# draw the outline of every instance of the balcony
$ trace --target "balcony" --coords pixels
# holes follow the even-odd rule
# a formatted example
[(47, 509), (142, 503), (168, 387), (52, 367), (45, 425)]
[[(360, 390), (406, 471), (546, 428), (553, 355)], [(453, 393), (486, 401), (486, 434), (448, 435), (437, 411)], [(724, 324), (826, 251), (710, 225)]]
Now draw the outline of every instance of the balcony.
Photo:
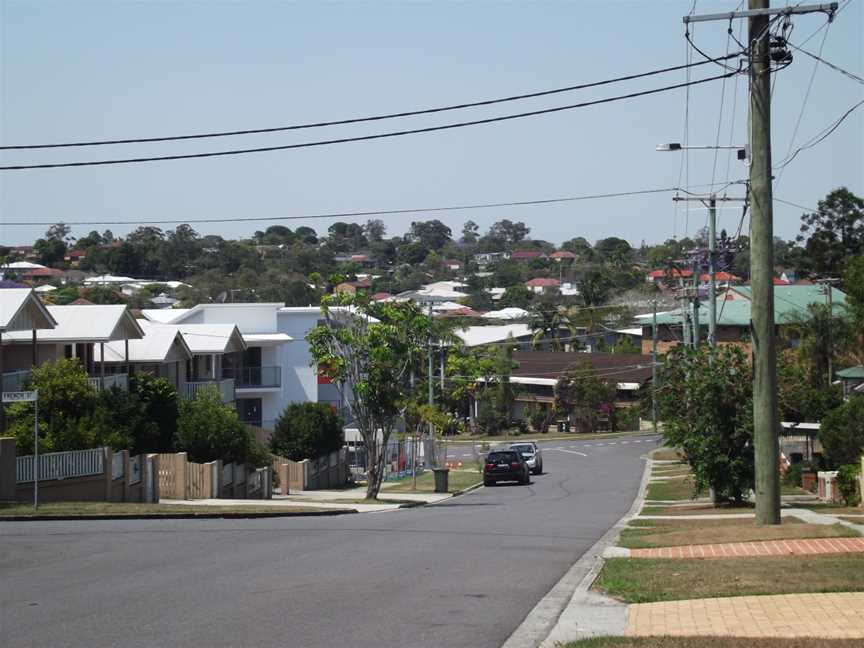
[(32, 374), (31, 370), (20, 370), (2, 374), (2, 392), (6, 392), (23, 391), (26, 383), (29, 381)]
[(112, 374), (104, 376), (90, 377), (88, 379), (89, 385), (98, 391), (111, 389), (116, 387), (125, 392), (128, 391), (128, 374)]
[(201, 391), (210, 390), (214, 391), (220, 395), (223, 403), (229, 403), (235, 401), (235, 383), (234, 379), (229, 378), (218, 381), (213, 380), (209, 381), (191, 382), (184, 383), (181, 387), (180, 394), (183, 398), (193, 400)]
[(263, 366), (261, 367), (223, 368), (222, 372), (223, 378), (234, 378), (236, 389), (277, 389), (281, 387), (281, 366)]

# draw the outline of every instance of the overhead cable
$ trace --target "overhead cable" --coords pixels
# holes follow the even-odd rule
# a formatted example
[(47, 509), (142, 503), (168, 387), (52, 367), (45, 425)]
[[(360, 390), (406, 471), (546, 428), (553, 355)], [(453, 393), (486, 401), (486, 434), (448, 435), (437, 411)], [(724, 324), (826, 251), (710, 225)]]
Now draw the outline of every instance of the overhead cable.
[(362, 123), (430, 114), (479, 107), (558, 94), (653, 76), (730, 59), (739, 55), (728, 53), (724, 56), (688, 64), (667, 67), (636, 74), (622, 76), (604, 80), (505, 97), (417, 110), (396, 112), (379, 115), (274, 127), (156, 137), (141, 137), (120, 139), (15, 145), (0, 145), (0, 150), (40, 149), (95, 146), (174, 141), (260, 134)]
[(514, 114), (435, 126), (359, 136), (283, 145), (198, 153), (73, 162), (55, 163), (5, 165), (0, 167), (3, 171), (114, 165), (188, 159), (218, 157), (314, 147), (363, 141), (367, 141), (454, 129), (500, 122), (570, 110), (620, 101), (669, 91), (726, 78), (740, 73), (736, 71), (692, 81), (601, 99)]

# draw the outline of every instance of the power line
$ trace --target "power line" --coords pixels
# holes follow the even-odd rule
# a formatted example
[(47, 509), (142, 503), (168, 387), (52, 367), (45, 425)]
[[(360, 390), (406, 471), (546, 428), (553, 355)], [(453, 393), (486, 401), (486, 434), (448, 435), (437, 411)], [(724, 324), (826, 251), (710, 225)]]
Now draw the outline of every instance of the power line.
[(850, 108), (834, 122), (806, 143), (798, 147), (794, 152), (778, 165), (774, 167), (775, 170), (782, 169), (793, 161), (798, 154), (803, 151), (813, 147), (820, 143), (836, 130), (849, 115), (862, 105), (864, 105), (864, 100), (861, 100)]
[(0, 166), (0, 170), (15, 170), (61, 168), (126, 164), (185, 159), (217, 157), (295, 149), (382, 139), (422, 133), (434, 132), (500, 122), (603, 104), (656, 94), (730, 77), (740, 72), (734, 71), (725, 74), (633, 93), (562, 106), (500, 116), (443, 125), (367, 135), (284, 145), (199, 153), (74, 162)]
[(824, 46), (824, 38), (819, 50), (819, 55), (814, 54), (790, 42), (787, 44), (794, 49), (814, 59), (817, 63), (821, 63), (851, 79), (859, 83), (864, 84), (864, 78), (861, 77), (838, 66), (828, 61), (821, 57), (822, 49)]
[[(72, 226), (109, 225), (159, 225), (181, 223), (185, 224), (303, 220), (360, 217), (406, 214), (428, 212), (439, 212), (552, 204), (608, 198), (664, 193), (679, 191), (690, 192), (679, 187), (669, 187), (619, 192), (530, 200), (503, 202), (479, 203), (460, 205), (383, 210), (357, 211), (288, 216), (278, 216), (223, 218), (149, 220), (131, 222), (117, 221), (61, 221), (68, 225)], [(0, 223), (4, 226), (48, 226), (56, 224), (56, 221), (14, 221)], [(710, 186), (706, 184), (693, 186)]]
[(404, 111), (379, 115), (274, 127), (157, 137), (143, 137), (119, 139), (19, 145), (0, 145), (0, 150), (40, 149), (95, 146), (174, 141), (260, 134), (370, 122), (472, 108), (552, 95), (648, 77), (733, 58), (739, 54), (731, 54), (727, 52), (725, 56), (689, 64), (667, 67), (636, 74), (622, 76), (605, 80), (492, 99), (410, 111)]
[(814, 212), (818, 211), (818, 209), (806, 206), (779, 198), (774, 195), (773, 200), (780, 203), (799, 208), (809, 212)]

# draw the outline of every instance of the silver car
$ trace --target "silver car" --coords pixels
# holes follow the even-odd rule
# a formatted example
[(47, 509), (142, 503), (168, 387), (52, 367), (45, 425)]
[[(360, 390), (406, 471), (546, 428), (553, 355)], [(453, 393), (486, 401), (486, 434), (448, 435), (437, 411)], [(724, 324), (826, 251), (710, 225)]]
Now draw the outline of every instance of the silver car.
[(536, 442), (529, 441), (510, 444), (509, 448), (520, 453), (526, 461), (530, 471), (534, 474), (542, 474), (543, 470), (543, 462), (541, 449)]

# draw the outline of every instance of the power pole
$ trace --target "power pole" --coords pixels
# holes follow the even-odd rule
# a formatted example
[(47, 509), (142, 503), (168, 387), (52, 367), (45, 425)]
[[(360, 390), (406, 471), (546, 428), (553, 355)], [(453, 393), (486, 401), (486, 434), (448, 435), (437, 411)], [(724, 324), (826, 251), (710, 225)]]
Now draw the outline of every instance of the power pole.
[(652, 399), (652, 425), (654, 433), (657, 433), (656, 391), (657, 387), (657, 373), (656, 369), (657, 363), (657, 305), (655, 300), (652, 303), (652, 391), (651, 395)]
[(709, 283), (708, 290), (709, 312), (709, 324), (708, 343), (710, 347), (716, 347), (716, 329), (717, 325), (716, 294), (716, 195), (712, 193), (709, 199), (709, 256), (708, 260), (709, 264)]
[(825, 282), (822, 287), (826, 293), (828, 309), (828, 324), (827, 333), (828, 351), (827, 360), (828, 380), (827, 384), (830, 388), (833, 380), (833, 344), (832, 337), (833, 315), (833, 301), (832, 288), (830, 283)]
[(744, 18), (749, 19), (748, 38), (750, 89), (749, 121), (750, 125), (750, 154), (749, 197), (752, 212), (750, 225), (752, 312), (751, 330), (754, 373), (753, 396), (756, 504), (756, 521), (760, 524), (780, 524), (779, 443), (779, 425), (777, 405), (776, 358), (773, 276), (773, 221), (771, 151), (771, 78), (770, 25), (772, 16), (786, 16), (818, 12), (827, 13), (830, 21), (839, 6), (837, 2), (770, 9), (770, 0), (748, 0), (748, 10), (698, 16), (684, 16), (684, 22), (727, 21)]
[[(751, 263), (752, 317), (751, 331), (753, 350), (754, 376), (753, 395), (756, 505), (756, 521), (760, 524), (780, 524), (779, 426), (777, 402), (776, 359), (773, 271), (773, 224), (771, 138), (771, 96), (769, 15), (760, 15), (749, 18), (750, 70), (750, 140), (751, 160), (749, 180), (751, 211)], [(749, 10), (769, 9), (769, 0), (749, 0)]]
[(691, 304), (692, 308), (692, 333), (693, 347), (696, 348), (699, 346), (700, 336), (699, 325), (699, 311), (700, 303), (698, 293), (698, 288), (700, 276), (700, 266), (697, 260), (694, 259), (692, 267), (693, 277), (693, 292)]

